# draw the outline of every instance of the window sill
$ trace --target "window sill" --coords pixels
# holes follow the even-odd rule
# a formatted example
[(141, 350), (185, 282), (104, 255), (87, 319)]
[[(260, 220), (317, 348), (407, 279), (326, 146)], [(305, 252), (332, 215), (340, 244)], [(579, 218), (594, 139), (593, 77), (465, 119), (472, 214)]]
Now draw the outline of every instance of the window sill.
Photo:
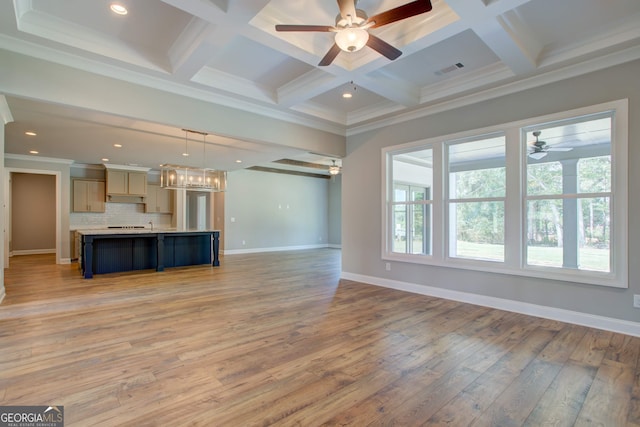
[(618, 277), (613, 273), (609, 273), (579, 270), (572, 271), (550, 267), (538, 267), (528, 266), (520, 268), (509, 266), (502, 262), (494, 261), (488, 261), (454, 258), (438, 259), (429, 255), (387, 253), (381, 258), (386, 261), (394, 261), (448, 268), (470, 270), (481, 272), (514, 275), (541, 279), (617, 288), (628, 288), (627, 276)]

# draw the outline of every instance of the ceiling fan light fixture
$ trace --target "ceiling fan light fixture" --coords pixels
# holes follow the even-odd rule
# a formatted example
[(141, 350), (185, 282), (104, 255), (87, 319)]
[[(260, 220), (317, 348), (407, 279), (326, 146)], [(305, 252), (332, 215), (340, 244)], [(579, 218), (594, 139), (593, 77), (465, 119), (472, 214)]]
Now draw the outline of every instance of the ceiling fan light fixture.
[(340, 166), (336, 165), (335, 160), (332, 160), (333, 164), (330, 166), (328, 171), (331, 176), (334, 176), (339, 174), (341, 170)]
[(369, 33), (364, 29), (356, 27), (347, 27), (338, 31), (335, 36), (335, 42), (340, 48), (342, 50), (346, 52), (354, 52), (360, 50), (366, 45), (369, 38)]

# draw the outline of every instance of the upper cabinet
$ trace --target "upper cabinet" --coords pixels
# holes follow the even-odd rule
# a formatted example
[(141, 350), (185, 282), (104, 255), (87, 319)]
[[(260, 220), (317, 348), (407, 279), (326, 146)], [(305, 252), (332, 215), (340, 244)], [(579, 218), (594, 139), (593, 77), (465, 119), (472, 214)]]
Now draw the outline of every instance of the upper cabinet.
[(105, 185), (104, 181), (85, 180), (75, 179), (72, 182), (73, 199), (72, 212), (105, 212)]
[(106, 177), (107, 187), (106, 191), (108, 196), (131, 196), (146, 197), (147, 193), (147, 172), (142, 172), (111, 169), (106, 170)]
[(157, 185), (153, 185), (149, 184), (147, 188), (148, 192), (145, 201), (145, 212), (150, 213), (173, 213), (173, 191), (165, 189)]

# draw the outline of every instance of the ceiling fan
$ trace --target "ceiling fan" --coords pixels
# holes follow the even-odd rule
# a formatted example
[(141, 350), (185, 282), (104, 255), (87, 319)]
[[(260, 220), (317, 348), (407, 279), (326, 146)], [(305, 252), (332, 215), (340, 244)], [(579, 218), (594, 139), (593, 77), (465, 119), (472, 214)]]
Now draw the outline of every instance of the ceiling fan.
[(348, 52), (354, 52), (360, 50), (366, 45), (391, 60), (397, 59), (403, 52), (367, 31), (371, 28), (376, 28), (430, 11), (432, 7), (430, 0), (417, 0), (370, 17), (362, 10), (356, 8), (357, 0), (337, 0), (340, 12), (336, 18), (335, 26), (317, 25), (276, 25), (275, 30), (281, 32), (335, 32), (335, 43), (321, 60), (318, 66), (326, 66), (331, 64), (341, 50)]
[(528, 155), (535, 160), (539, 160), (543, 158), (551, 151), (559, 151), (564, 152), (573, 150), (569, 147), (565, 148), (555, 148), (547, 145), (546, 141), (540, 141), (539, 136), (541, 135), (541, 131), (534, 131), (533, 135), (536, 139), (532, 144), (531, 148)]

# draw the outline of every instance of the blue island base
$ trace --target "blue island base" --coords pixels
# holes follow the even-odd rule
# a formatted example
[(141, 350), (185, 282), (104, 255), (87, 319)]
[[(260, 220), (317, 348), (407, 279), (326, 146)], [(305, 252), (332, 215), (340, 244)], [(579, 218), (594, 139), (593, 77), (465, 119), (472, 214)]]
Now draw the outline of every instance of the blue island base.
[(140, 233), (124, 234), (120, 233), (108, 234), (82, 232), (82, 253), (81, 266), (84, 278), (89, 279), (95, 274), (99, 274), (149, 269), (155, 269), (162, 272), (165, 268), (194, 265), (209, 264), (219, 267), (219, 231), (147, 233)]

